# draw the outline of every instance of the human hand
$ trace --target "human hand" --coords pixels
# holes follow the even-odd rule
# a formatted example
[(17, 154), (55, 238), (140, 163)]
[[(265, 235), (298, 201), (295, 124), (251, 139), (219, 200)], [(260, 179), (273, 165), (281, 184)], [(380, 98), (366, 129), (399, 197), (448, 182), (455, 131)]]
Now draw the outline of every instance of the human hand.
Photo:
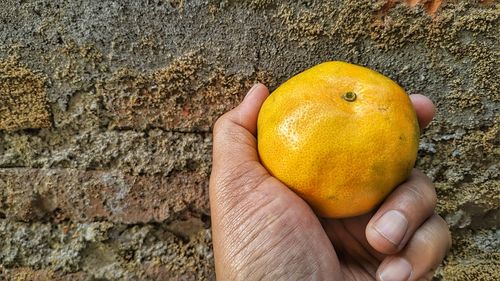
[[(262, 104), (269, 94), (268, 89), (261, 83), (252, 88), (239, 106), (223, 115), (214, 125), (213, 163), (210, 185), (210, 198), (216, 274), (219, 280), (392, 280), (430, 280), (451, 245), (450, 234), (446, 222), (434, 212), (436, 195), (432, 182), (421, 172), (414, 169), (408, 180), (396, 188), (377, 209), (368, 214), (346, 219), (330, 219), (318, 218), (309, 205), (276, 178), (272, 177), (259, 161), (256, 138), (258, 113)], [(421, 129), (428, 125), (434, 114), (434, 106), (430, 100), (420, 95), (412, 95), (411, 99), (417, 114)]]

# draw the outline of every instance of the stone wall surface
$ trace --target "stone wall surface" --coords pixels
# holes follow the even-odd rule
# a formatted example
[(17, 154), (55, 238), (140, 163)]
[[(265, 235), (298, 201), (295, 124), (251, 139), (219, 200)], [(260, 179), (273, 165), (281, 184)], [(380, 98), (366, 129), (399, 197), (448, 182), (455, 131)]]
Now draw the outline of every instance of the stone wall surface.
[(207, 189), (211, 163), (211, 127), (217, 117), (237, 104), (253, 83), (260, 80), (272, 89), (301, 70), (326, 60), (344, 60), (373, 68), (397, 81), (411, 94), (420, 93), (429, 96), (438, 107), (437, 117), (421, 138), (418, 166), (434, 180), (439, 197), (438, 210), (452, 228), (454, 247), (435, 276), (435, 280), (500, 280), (500, 210), (499, 160), (500, 156), (499, 27), (500, 5), (495, 1), (308, 1), (241, 0), (237, 1), (144, 0), (98, 1), (1, 0), (0, 10), (0, 280), (213, 280), (214, 276)]

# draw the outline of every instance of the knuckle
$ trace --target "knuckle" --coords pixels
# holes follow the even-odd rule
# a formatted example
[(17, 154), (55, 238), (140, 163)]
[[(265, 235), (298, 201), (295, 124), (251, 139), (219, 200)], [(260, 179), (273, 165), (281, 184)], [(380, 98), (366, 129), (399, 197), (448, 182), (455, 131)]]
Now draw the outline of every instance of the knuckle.
[(213, 132), (214, 146), (221, 147), (234, 144), (242, 145), (247, 146), (252, 149), (254, 149), (256, 142), (256, 138), (252, 135), (245, 129), (234, 122), (228, 112), (219, 118), (215, 123), (213, 128)]
[[(434, 246), (436, 238), (436, 234), (433, 229), (429, 228), (425, 228), (420, 231), (416, 231), (413, 238), (412, 237), (412, 242), (418, 245), (420, 249), (422, 249), (426, 251), (432, 251), (436, 248)], [(430, 254), (432, 253), (427, 253)]]
[(433, 211), (436, 205), (437, 200), (436, 197), (435, 192), (428, 192), (420, 188), (416, 185), (408, 183), (404, 185), (404, 189), (406, 192), (408, 199), (415, 208), (419, 208), (421, 210), (425, 210), (425, 214), (430, 215), (431, 211)]
[(447, 250), (448, 252), (451, 248), (452, 244), (452, 235), (448, 224), (442, 217), (435, 213), (434, 216), (436, 218), (437, 222), (438, 223), (441, 230), (440, 232), (447, 237), (446, 238)]
[(214, 135), (216, 135), (223, 130), (223, 128), (227, 125), (228, 119), (227, 113), (225, 113), (217, 119), (215, 123), (214, 122), (213, 131)]
[(435, 220), (438, 225), (439, 228), (449, 230), (449, 227), (447, 223), (441, 216), (436, 213), (433, 214), (433, 219)]
[(416, 231), (415, 238), (420, 245), (426, 245), (423, 247), (428, 247), (433, 249), (437, 252), (440, 247), (435, 247), (438, 245), (446, 245), (447, 252), (451, 246), (451, 233), (447, 224), (440, 216), (435, 213), (426, 221), (422, 227), (422, 231)]
[(426, 174), (421, 171), (417, 169), (414, 169), (413, 172), (412, 176), (413, 180), (418, 181), (427, 186), (431, 188), (434, 188), (434, 186), (433, 182)]
[(423, 180), (414, 179), (403, 184), (403, 188), (411, 199), (417, 206), (423, 206), (428, 212), (433, 211), (437, 203), (437, 195), (433, 183), (429, 181)]
[(232, 130), (226, 130), (224, 135), (230, 143), (244, 144), (248, 145), (252, 148), (252, 141), (246, 133), (246, 132), (237, 127)]
[(432, 208), (433, 210), (437, 204), (437, 194), (433, 184), (431, 182), (431, 184), (427, 186), (429, 187), (424, 193), (426, 197), (426, 200)]
[(214, 138), (226, 138), (234, 143), (234, 142), (238, 143), (242, 142), (247, 142), (247, 137), (246, 130), (233, 119), (235, 119), (234, 115), (231, 111), (226, 113), (217, 119), (213, 127)]

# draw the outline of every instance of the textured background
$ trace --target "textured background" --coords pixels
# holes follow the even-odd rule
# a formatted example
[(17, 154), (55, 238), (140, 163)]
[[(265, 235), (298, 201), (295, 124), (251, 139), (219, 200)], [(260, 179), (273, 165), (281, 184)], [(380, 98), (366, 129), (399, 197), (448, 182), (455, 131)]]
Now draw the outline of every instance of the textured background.
[(438, 210), (452, 228), (454, 247), (435, 278), (445, 280), (499, 280), (500, 241), (499, 126), (500, 113), (499, 82), (499, 4), (494, 1), (309, 1), (192, 1), (186, 0), (100, 1), (1, 0), (0, 10), (0, 279), (27, 280), (172, 280), (214, 279), (207, 183), (210, 170), (211, 126), (218, 116), (235, 105), (255, 81), (261, 81), (274, 88), (293, 74), (325, 60), (344, 60), (368, 66), (398, 81), (408, 92), (429, 95), (439, 110), (433, 123), (422, 137), (418, 165), (435, 181), (439, 198)]

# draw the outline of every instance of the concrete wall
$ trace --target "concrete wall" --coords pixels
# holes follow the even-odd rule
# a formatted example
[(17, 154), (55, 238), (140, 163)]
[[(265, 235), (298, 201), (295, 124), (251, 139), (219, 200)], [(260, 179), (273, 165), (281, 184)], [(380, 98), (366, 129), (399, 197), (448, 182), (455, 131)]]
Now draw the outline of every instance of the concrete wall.
[(398, 81), (410, 94), (421, 93), (430, 97), (438, 107), (437, 117), (422, 137), (418, 165), (435, 181), (439, 198), (438, 210), (452, 227), (454, 247), (435, 278), (445, 280), (499, 280), (499, 165), (499, 5), (493, 1), (384, 1), (218, 1), (160, 0), (138, 1), (97, 1), (2, 0), (0, 8), (0, 279), (27, 280), (172, 280), (214, 279), (207, 191), (210, 168), (211, 126), (216, 118), (236, 104), (255, 81), (261, 81), (274, 88), (293, 74), (325, 60), (344, 60), (368, 66)]

